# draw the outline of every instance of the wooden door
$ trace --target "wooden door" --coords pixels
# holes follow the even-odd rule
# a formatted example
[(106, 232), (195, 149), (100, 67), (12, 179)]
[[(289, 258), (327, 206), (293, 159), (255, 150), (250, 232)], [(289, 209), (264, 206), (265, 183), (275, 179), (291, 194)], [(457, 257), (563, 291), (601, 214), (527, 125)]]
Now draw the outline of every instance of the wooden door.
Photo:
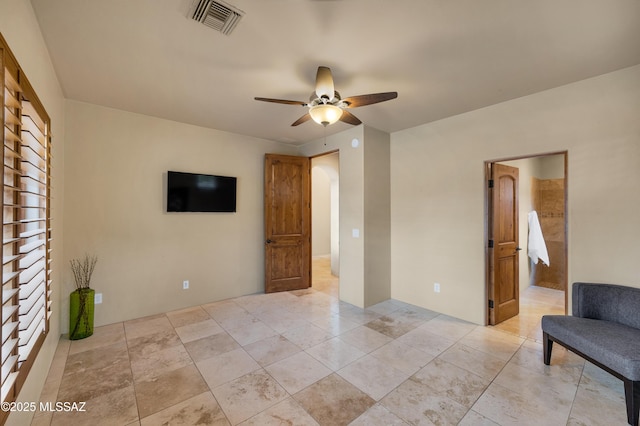
[(519, 314), (519, 249), (518, 206), (518, 169), (500, 164), (492, 164), (492, 175), (489, 187), (490, 206), (489, 211), (489, 323), (494, 325)]
[(265, 205), (265, 293), (310, 288), (311, 260), (311, 217), (310, 194), (310, 160), (305, 157), (266, 154), (265, 159), (264, 197)]

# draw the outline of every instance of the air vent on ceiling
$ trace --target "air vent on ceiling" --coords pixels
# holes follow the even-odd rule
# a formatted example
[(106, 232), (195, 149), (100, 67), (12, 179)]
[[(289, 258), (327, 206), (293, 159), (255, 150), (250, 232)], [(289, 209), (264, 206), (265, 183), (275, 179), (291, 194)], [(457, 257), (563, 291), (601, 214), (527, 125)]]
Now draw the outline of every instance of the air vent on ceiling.
[(236, 26), (244, 14), (244, 12), (220, 0), (195, 0), (194, 3), (191, 18), (202, 23), (207, 26), (221, 32), (228, 36)]

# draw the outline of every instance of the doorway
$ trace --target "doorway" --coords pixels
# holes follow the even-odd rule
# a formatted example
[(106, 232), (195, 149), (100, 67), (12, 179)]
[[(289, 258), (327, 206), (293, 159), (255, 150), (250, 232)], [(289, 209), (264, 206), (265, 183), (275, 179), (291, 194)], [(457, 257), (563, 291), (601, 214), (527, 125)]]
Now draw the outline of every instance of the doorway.
[[(519, 173), (516, 214), (518, 245), (522, 250), (518, 253), (519, 267), (514, 280), (519, 281), (517, 299), (520, 308), (511, 319), (505, 318), (496, 322), (495, 312), (492, 312), (497, 289), (493, 287), (496, 279), (493, 261), (493, 249), (487, 245), (486, 255), (487, 273), (486, 281), (487, 295), (487, 322), (526, 337), (536, 337), (540, 316), (546, 314), (565, 314), (567, 307), (567, 194), (567, 151), (533, 156), (495, 160), (485, 162), (487, 181), (491, 179), (492, 168), (497, 164), (517, 169)], [(533, 216), (537, 218), (547, 256), (533, 256), (528, 250), (530, 231), (529, 223)], [(492, 223), (494, 212), (492, 194), (493, 190), (487, 185), (485, 195), (485, 230), (488, 240), (493, 236)]]
[(316, 290), (324, 292), (339, 299), (339, 277), (340, 273), (339, 250), (339, 152), (335, 151), (311, 158), (312, 241), (312, 287)]

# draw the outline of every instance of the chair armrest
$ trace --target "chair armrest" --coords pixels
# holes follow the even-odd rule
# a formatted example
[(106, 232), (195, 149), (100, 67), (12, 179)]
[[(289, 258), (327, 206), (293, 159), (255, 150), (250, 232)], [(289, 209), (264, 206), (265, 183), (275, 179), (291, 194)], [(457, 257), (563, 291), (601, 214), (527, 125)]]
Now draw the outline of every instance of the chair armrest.
[(572, 286), (572, 315), (576, 317), (584, 317), (585, 305), (589, 305), (590, 303), (585, 294), (585, 287), (589, 284), (580, 282), (575, 282)]

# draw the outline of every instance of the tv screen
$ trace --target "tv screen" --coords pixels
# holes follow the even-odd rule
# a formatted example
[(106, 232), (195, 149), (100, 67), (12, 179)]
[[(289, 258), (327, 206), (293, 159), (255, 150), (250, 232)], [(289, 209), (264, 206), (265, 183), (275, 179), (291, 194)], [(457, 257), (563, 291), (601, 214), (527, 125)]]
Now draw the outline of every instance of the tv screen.
[(236, 212), (236, 186), (237, 178), (224, 176), (208, 175), (168, 171), (167, 186), (167, 212)]

